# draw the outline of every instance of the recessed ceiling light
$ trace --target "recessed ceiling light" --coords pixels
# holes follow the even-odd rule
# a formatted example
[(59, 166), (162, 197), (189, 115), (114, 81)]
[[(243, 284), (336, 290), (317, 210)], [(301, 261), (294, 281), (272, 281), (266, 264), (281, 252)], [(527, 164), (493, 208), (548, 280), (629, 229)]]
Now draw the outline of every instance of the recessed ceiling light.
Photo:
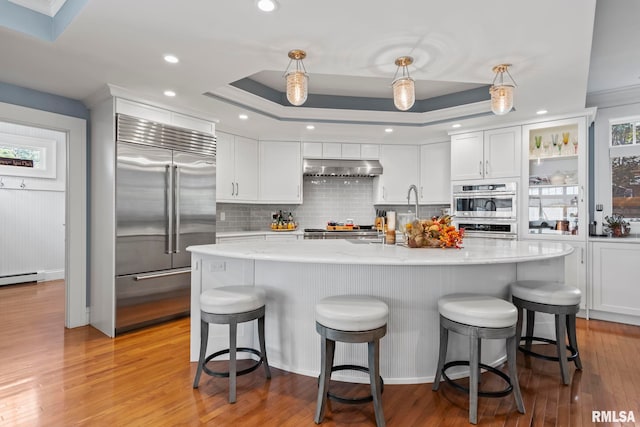
[(175, 92), (171, 90), (166, 90), (165, 92), (164, 90), (164, 95), (168, 97), (174, 97), (176, 96), (176, 92)]
[(535, 113), (538, 115), (543, 115), (547, 113), (548, 111), (543, 109), (538, 111)]
[(453, 123), (452, 128), (460, 128), (462, 125), (458, 123), (454, 124)]
[(266, 12), (270, 12), (274, 11), (277, 7), (277, 3), (273, 0), (258, 0), (257, 3), (258, 8), (262, 11)]
[(385, 128), (384, 132), (385, 131), (387, 133), (391, 133), (393, 132), (393, 128)]
[(242, 120), (246, 120), (248, 119), (248, 115), (243, 113), (242, 113), (238, 115), (238, 118)]
[(174, 64), (179, 62), (179, 60), (176, 56), (169, 54), (168, 54), (164, 56), (164, 59), (166, 62)]
[(308, 125), (307, 124), (306, 129), (310, 130), (314, 130), (315, 128), (315, 126), (313, 125)]

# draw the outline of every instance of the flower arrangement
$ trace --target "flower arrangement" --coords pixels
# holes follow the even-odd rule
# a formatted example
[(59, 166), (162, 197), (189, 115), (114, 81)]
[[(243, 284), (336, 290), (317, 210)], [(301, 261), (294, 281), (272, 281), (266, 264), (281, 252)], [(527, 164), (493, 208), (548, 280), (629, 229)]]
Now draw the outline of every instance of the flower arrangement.
[(606, 216), (604, 217), (606, 227), (612, 232), (615, 237), (622, 237), (628, 235), (630, 230), (629, 226), (629, 222), (625, 220), (623, 216), (619, 214), (613, 214), (610, 216)]
[(451, 223), (451, 216), (446, 215), (439, 217), (435, 217), (425, 220), (416, 220), (406, 225), (406, 241), (408, 246), (412, 248), (432, 247), (451, 248), (461, 248), (464, 232), (464, 230), (457, 230)]

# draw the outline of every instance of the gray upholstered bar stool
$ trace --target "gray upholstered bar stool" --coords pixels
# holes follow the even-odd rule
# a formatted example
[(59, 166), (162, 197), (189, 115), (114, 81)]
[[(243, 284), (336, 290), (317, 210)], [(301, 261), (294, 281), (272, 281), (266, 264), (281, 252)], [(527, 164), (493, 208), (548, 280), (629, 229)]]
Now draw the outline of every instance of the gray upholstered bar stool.
[[(227, 286), (207, 290), (201, 293), (200, 298), (201, 328), (201, 338), (199, 360), (193, 388), (198, 388), (200, 378), (202, 371), (214, 377), (229, 377), (229, 403), (236, 403), (236, 376), (249, 373), (257, 369), (263, 363), (267, 379), (271, 379), (271, 374), (267, 359), (264, 334), (265, 330), (265, 293), (263, 289), (252, 286)], [(210, 324), (229, 324), (229, 348), (206, 356), (206, 350)], [(258, 334), (260, 346), (260, 352), (252, 348), (237, 347), (237, 324), (258, 319)], [(209, 361), (224, 354), (229, 354), (229, 370), (225, 372), (214, 371), (205, 366)], [(250, 353), (259, 357), (250, 367), (237, 371), (236, 360), (237, 351)]]
[[(334, 296), (323, 299), (316, 304), (316, 329), (321, 337), (321, 369), (315, 418), (317, 424), (321, 423), (324, 418), (326, 403), (328, 397), (344, 403), (360, 403), (373, 401), (376, 423), (378, 427), (384, 427), (385, 423), (381, 399), (382, 379), (379, 373), (379, 341), (386, 333), (387, 328), (388, 308), (385, 303), (372, 297), (348, 295), (349, 296)], [(329, 384), (332, 372), (339, 370), (355, 370), (369, 373), (371, 396), (358, 399), (348, 399), (329, 393)], [(368, 343), (368, 368), (354, 365), (345, 365), (333, 366), (335, 347), (335, 341), (349, 343)]]
[[(525, 339), (525, 346), (519, 345), (519, 349), (526, 354), (539, 358), (559, 362), (562, 379), (565, 385), (569, 385), (568, 361), (573, 361), (577, 369), (582, 370), (582, 365), (578, 350), (576, 334), (576, 317), (581, 299), (581, 290), (568, 286), (561, 282), (530, 280), (514, 282), (510, 285), (512, 296), (512, 300), (518, 311), (518, 322), (517, 327), (518, 343)], [(537, 312), (554, 314), (556, 340), (534, 336), (535, 314)], [(548, 356), (532, 351), (531, 346), (533, 341), (549, 343), (556, 346), (556, 356)], [(527, 310), (527, 322), (525, 336), (522, 336), (523, 310)], [(570, 355), (566, 357), (566, 350), (570, 351)], [(570, 345), (566, 345), (566, 336)]]
[[(438, 366), (436, 372), (432, 389), (437, 392), (442, 377), (454, 387), (469, 393), (469, 422), (477, 425), (477, 416), (478, 396), (487, 397), (501, 397), (513, 392), (519, 413), (526, 413), (519, 386), (516, 367), (516, 327), (517, 315), (515, 306), (507, 301), (489, 296), (473, 294), (452, 294), (441, 297), (438, 302), (438, 308), (440, 315), (440, 342)], [(498, 370), (488, 365), (480, 363), (481, 357), (481, 339), (506, 339), (506, 345), (509, 376)], [(445, 364), (448, 342), (448, 334), (450, 330), (469, 337), (470, 349), (470, 361), (452, 361)], [(480, 367), (501, 377), (508, 384), (504, 390), (496, 392), (485, 392), (478, 390)], [(451, 381), (445, 371), (452, 366), (465, 366), (470, 366), (469, 389)]]

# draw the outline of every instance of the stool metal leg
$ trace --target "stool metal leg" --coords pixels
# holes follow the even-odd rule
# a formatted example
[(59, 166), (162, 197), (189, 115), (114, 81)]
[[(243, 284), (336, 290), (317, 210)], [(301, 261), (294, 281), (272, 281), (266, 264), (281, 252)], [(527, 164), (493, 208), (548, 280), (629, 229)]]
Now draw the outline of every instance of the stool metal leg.
[(381, 400), (381, 387), (379, 371), (379, 341), (377, 338), (376, 340), (368, 342), (368, 358), (371, 393), (373, 400), (374, 411), (377, 427), (386, 427)]
[(437, 367), (432, 388), (433, 392), (438, 390), (442, 374), (442, 370), (444, 367), (446, 357), (448, 342), (448, 329), (444, 327), (441, 322), (440, 327), (440, 332), (439, 355), (438, 363)]
[(271, 373), (270, 368), (268, 362), (266, 349), (265, 338), (265, 317), (261, 316), (258, 320), (258, 332), (261, 354), (263, 361), (265, 372), (266, 378), (269, 379), (271, 378)]
[(576, 314), (571, 314), (567, 316), (567, 332), (569, 340), (569, 344), (574, 350), (577, 356), (574, 360), (575, 365), (577, 369), (582, 370), (582, 365), (579, 352), (577, 343), (576, 330)]
[(525, 409), (521, 392), (519, 385), (517, 370), (516, 359), (516, 354), (519, 341), (516, 341), (516, 335), (511, 337), (507, 338), (506, 346), (507, 352), (507, 358), (509, 373), (509, 377), (510, 377), (517, 408), (520, 413), (525, 413)]
[(532, 341), (533, 340), (529, 338), (534, 336), (535, 315), (535, 311), (527, 309), (527, 317), (526, 332), (525, 336), (528, 338), (525, 341), (525, 349), (531, 352)]
[(470, 360), (469, 365), (470, 369), (469, 388), (469, 422), (472, 424), (477, 424), (478, 389), (479, 358), (478, 351), (478, 338), (475, 329), (469, 337), (470, 349)]
[(235, 403), (236, 401), (237, 358), (237, 321), (231, 321), (229, 325), (230, 342), (229, 353), (229, 403)]
[(203, 366), (206, 356), (206, 349), (207, 345), (209, 328), (209, 324), (201, 319), (201, 336), (200, 351), (197, 370), (194, 381), (193, 388), (198, 388), (200, 379), (202, 372)]
[(560, 364), (560, 369), (562, 378), (565, 385), (569, 385), (569, 380), (568, 363), (566, 353), (566, 315), (562, 314), (555, 314), (556, 338), (556, 342), (558, 357)]
[(335, 349), (335, 341), (326, 338), (326, 336), (321, 336), (321, 373), (319, 383), (315, 418), (314, 420), (316, 424), (320, 424), (324, 418), (325, 408), (326, 408), (327, 396), (332, 369)]

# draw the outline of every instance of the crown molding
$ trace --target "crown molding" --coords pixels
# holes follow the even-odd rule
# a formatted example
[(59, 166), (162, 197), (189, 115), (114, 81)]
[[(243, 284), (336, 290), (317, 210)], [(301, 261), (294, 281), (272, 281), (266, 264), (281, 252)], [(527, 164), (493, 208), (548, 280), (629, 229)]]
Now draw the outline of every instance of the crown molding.
[(587, 93), (586, 100), (586, 107), (592, 107), (605, 108), (640, 103), (640, 85), (634, 85), (625, 87), (608, 90)]

